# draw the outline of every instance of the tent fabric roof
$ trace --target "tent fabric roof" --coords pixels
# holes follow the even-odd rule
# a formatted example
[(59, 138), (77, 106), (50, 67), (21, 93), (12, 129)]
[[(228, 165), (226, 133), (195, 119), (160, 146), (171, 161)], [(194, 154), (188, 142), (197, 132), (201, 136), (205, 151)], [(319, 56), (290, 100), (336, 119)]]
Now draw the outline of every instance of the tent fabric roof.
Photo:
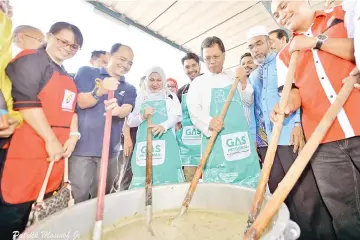
[[(258, 25), (264, 25), (269, 31), (280, 28), (275, 22), (262, 1), (254, 0), (243, 1), (235, 0), (205, 0), (201, 1), (193, 0), (181, 0), (177, 1), (169, 0), (96, 0), (107, 8), (120, 14), (125, 17), (165, 38), (176, 44), (181, 46), (189, 51), (197, 53), (200, 57), (200, 47), (203, 40), (209, 36), (216, 36), (223, 40), (226, 50), (226, 58), (224, 66), (225, 69), (230, 69), (239, 66), (240, 56), (247, 51), (246, 38), (246, 33), (249, 28)], [(310, 3), (314, 9), (322, 9), (326, 0), (311, 0)]]

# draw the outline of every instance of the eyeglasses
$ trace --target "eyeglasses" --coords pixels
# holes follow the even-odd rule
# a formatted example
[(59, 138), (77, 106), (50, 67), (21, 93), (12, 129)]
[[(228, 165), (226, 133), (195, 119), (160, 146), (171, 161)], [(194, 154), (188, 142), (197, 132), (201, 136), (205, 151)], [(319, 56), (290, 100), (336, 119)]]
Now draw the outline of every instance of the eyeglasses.
[(77, 44), (70, 44), (65, 40), (63, 40), (57, 37), (52, 34), (50, 35), (57, 39), (57, 41), (60, 46), (61, 47), (65, 47), (70, 46), (71, 51), (73, 52), (77, 52), (80, 48)]
[(42, 39), (31, 36), (32, 35), (22, 34), (25, 36), (36, 40), (40, 42), (40, 44), (44, 44), (45, 43)]
[(212, 61), (210, 60), (214, 59), (214, 61), (217, 61), (223, 54), (222, 52), (220, 55), (210, 56), (205, 57), (204, 61), (208, 63)]
[(168, 85), (167, 86), (168, 88), (172, 88), (176, 89), (176, 86)]

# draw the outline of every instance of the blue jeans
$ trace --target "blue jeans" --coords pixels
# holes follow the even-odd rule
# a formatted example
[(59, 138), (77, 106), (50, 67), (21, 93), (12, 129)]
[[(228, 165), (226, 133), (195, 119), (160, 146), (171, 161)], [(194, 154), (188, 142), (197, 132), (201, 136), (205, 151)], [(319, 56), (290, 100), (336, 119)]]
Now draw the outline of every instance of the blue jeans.
[(360, 137), (355, 137), (330, 143), (321, 144), (313, 156), (311, 163), (316, 181), (321, 195), (333, 219), (333, 225), (338, 239), (360, 239)]

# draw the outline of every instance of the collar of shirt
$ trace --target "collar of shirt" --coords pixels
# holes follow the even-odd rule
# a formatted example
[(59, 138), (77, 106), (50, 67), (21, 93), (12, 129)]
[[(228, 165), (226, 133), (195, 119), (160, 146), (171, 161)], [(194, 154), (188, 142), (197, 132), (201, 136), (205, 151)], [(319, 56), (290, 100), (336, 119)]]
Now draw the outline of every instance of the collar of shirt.
[(276, 53), (268, 53), (263, 64), (262, 65), (268, 64), (270, 62), (276, 58)]
[[(333, 8), (331, 9), (319, 11), (315, 11), (314, 15), (313, 22), (309, 28), (310, 30), (312, 26), (318, 22), (321, 17), (326, 17), (329, 13), (333, 12), (333, 19), (338, 19), (344, 21), (344, 18), (342, 14), (337, 12), (339, 11), (338, 9), (340, 8)], [(307, 32), (293, 32), (293, 37), (294, 37), (298, 35), (302, 35), (306, 33)]]
[[(104, 67), (101, 67), (100, 70), (100, 75), (105, 75), (107, 77), (111, 77)], [(125, 77), (123, 76), (120, 77), (120, 82), (125, 82)]]

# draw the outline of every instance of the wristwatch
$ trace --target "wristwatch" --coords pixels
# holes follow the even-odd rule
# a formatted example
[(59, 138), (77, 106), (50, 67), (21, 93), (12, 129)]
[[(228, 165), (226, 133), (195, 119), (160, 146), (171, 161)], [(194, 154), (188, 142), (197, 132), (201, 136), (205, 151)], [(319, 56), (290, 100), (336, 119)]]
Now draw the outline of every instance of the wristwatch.
[(101, 99), (100, 98), (100, 96), (96, 93), (98, 93), (99, 87), (96, 86), (91, 93), (92, 96), (97, 100)]
[(323, 44), (328, 40), (328, 36), (324, 34), (321, 34), (316, 37), (317, 41), (316, 45), (314, 49), (320, 50)]
[(301, 126), (301, 123), (299, 122), (295, 122), (294, 126), (297, 127)]

